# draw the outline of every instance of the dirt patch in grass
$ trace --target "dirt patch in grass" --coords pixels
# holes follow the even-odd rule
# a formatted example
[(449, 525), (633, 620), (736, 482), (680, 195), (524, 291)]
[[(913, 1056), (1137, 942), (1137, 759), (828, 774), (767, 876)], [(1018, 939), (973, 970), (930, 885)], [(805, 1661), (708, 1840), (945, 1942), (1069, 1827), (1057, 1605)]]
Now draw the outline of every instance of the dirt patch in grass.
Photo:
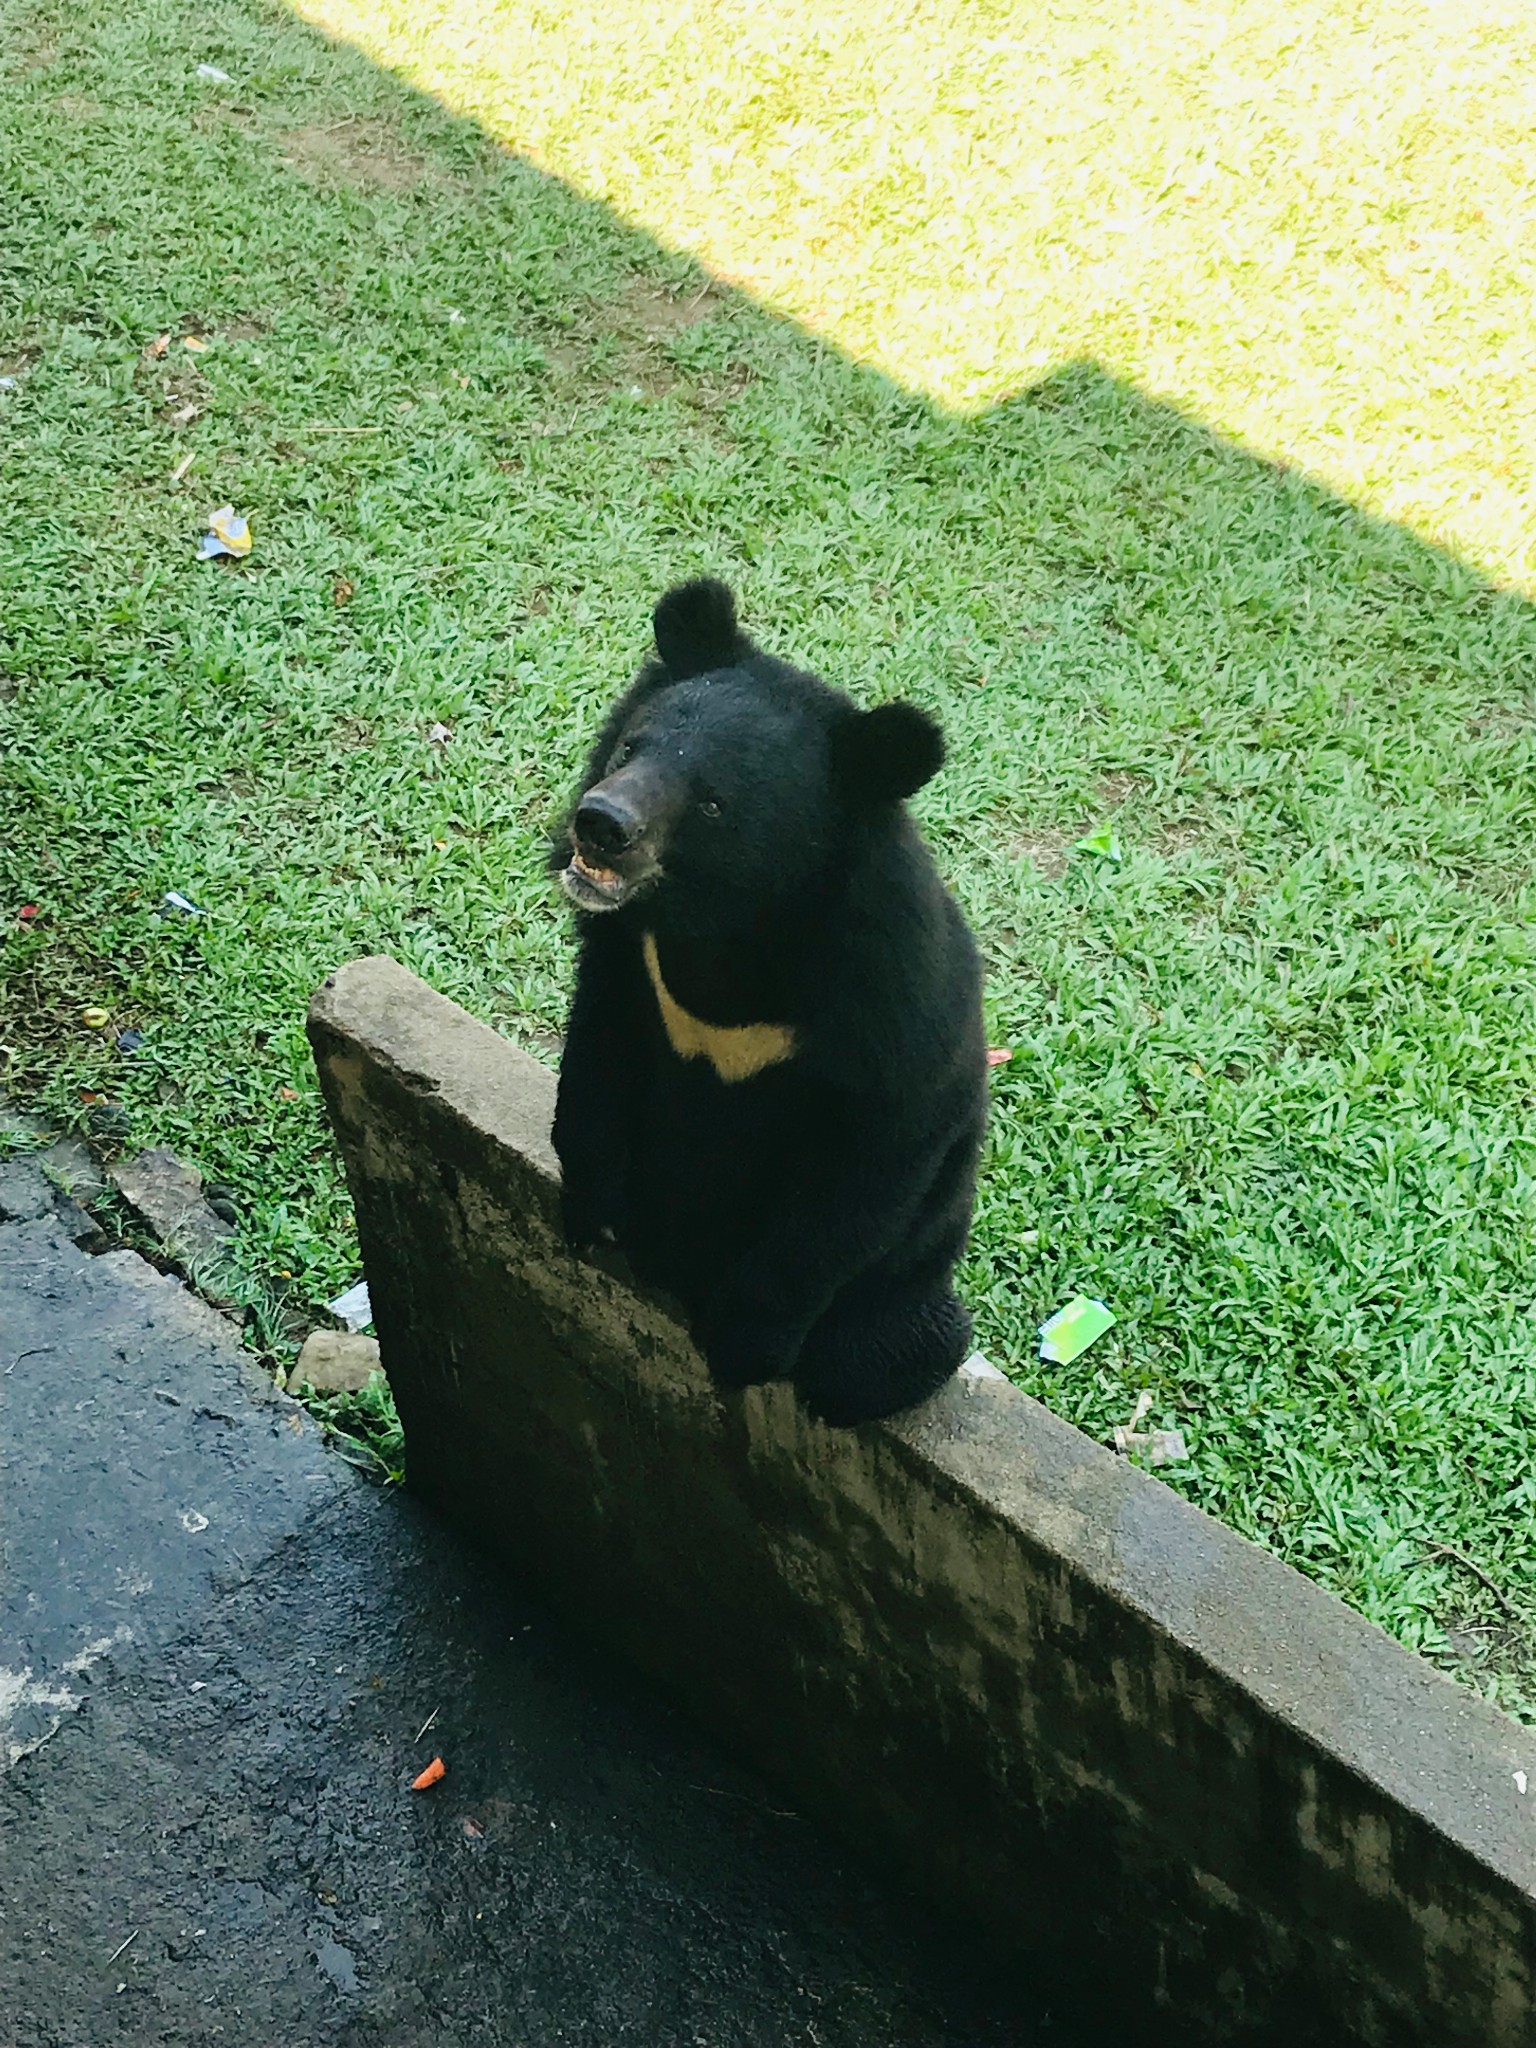
[(564, 390), (580, 387), (586, 392), (594, 390), (639, 390), (652, 399), (665, 396), (678, 386), (678, 375), (648, 342), (636, 340), (630, 332), (614, 329), (608, 331), (620, 343), (617, 349), (602, 350), (598, 363), (593, 360), (598, 351), (598, 334), (586, 334), (557, 341), (544, 341), (541, 346), (551, 375)]
[(189, 426), (207, 410), (210, 397), (207, 381), (189, 364), (178, 365), (165, 377), (156, 416), (163, 424), (178, 428)]
[(1230, 862), (1238, 844), (1231, 830), (1223, 831), (1214, 821), (1188, 815), (1164, 821), (1151, 832), (1146, 842), (1149, 850), (1165, 859), (1173, 859), (1186, 854), (1198, 854), (1223, 863)]
[(1096, 786), (1095, 794), (1098, 805), (1105, 810), (1117, 809), (1127, 802), (1138, 786), (1138, 778), (1133, 774), (1121, 772), (1109, 775), (1101, 779)]
[(654, 400), (673, 396), (704, 416), (720, 409), (754, 382), (754, 372), (743, 362), (701, 376), (671, 360), (665, 344), (709, 318), (729, 302), (729, 294), (713, 284), (692, 284), (675, 293), (635, 275), (615, 297), (588, 308), (578, 322), (538, 338), (551, 377), (563, 388), (583, 387), (587, 395), (597, 390), (625, 391)]
[(588, 374), (590, 346), (587, 342), (578, 340), (546, 341), (541, 344), (542, 353), (551, 371), (563, 379), (575, 379)]
[(735, 362), (717, 374), (696, 377), (688, 387), (689, 402), (709, 425), (710, 438), (722, 448), (730, 445), (713, 418), (742, 397), (757, 380), (757, 373), (745, 362)]
[(707, 319), (726, 303), (726, 295), (713, 284), (695, 285), (675, 294), (642, 278), (635, 278), (625, 289), (612, 309), (613, 324), (622, 331), (637, 334), (653, 342), (662, 341)]
[[(598, 337), (586, 335), (557, 341), (543, 340), (540, 345), (552, 387), (561, 400), (588, 400), (596, 393), (627, 391), (654, 399), (665, 397), (678, 388), (678, 375), (647, 346), (619, 336), (620, 347), (599, 351)], [(556, 421), (535, 423), (526, 431), (538, 438), (558, 438), (571, 430), (568, 425)]]
[(1485, 706), (1465, 720), (1465, 731), (1471, 739), (1511, 739), (1528, 734), (1536, 720), (1536, 698), (1520, 707), (1501, 701)]
[(1007, 841), (1008, 855), (1015, 861), (1027, 860), (1045, 880), (1055, 881), (1066, 871), (1075, 840), (1079, 835), (1073, 830), (1025, 830), (1014, 834)]
[(1118, 822), (1121, 807), (1138, 785), (1133, 775), (1112, 775), (1096, 785), (1096, 807), (1092, 817), (1086, 816), (1071, 828), (1030, 828), (1010, 834), (1004, 842), (1012, 860), (1028, 859), (1044, 879), (1055, 881), (1067, 870), (1077, 841), (1114, 818), (1128, 851), (1133, 844), (1167, 860), (1192, 853), (1226, 864), (1234, 851), (1234, 839), (1210, 819), (1187, 815), (1162, 821), (1140, 815), (1127, 827)]
[(351, 184), (384, 191), (405, 192), (441, 182), (440, 175), (423, 155), (407, 146), (391, 122), (359, 115), (330, 124), (307, 126), (287, 131), (282, 138), (284, 163), (314, 183)]
[(1504, 1679), (1510, 1689), (1529, 1696), (1536, 1680), (1536, 1634), (1501, 1594), (1491, 1589), (1475, 1606), (1458, 1603), (1443, 1619), (1445, 1650), (1437, 1660), (1444, 1667), (1479, 1685), (1491, 1679)]
[(616, 381), (633, 392), (637, 390), (652, 399), (664, 398), (678, 390), (681, 381), (672, 370), (637, 352), (623, 359), (620, 376)]
[[(711, 400), (696, 382), (667, 357), (666, 343), (705, 321), (727, 303), (727, 294), (712, 283), (692, 283), (675, 293), (639, 276), (632, 278), (616, 298), (595, 311), (591, 332), (617, 340), (619, 347), (604, 363), (602, 380), (617, 389), (634, 389), (655, 400), (677, 393), (708, 408)], [(586, 353), (579, 344), (568, 342), (546, 346), (546, 354), (563, 375), (588, 375)], [(745, 379), (736, 379), (734, 389), (744, 388)]]
[(18, 75), (27, 76), (51, 68), (58, 59), (58, 44), (56, 38), (40, 31), (34, 36), (24, 29), (19, 31), (12, 51)]

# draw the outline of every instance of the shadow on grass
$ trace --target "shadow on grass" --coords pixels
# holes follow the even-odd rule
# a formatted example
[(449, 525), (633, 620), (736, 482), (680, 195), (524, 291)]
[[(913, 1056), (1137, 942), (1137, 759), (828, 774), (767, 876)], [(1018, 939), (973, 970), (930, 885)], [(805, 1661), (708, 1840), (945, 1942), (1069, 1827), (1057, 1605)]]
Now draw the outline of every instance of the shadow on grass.
[[(384, 949), (548, 1057), (560, 1022), (569, 948), (538, 850), (598, 709), (640, 654), (657, 589), (701, 568), (733, 578), (760, 637), (866, 698), (909, 692), (943, 713), (953, 758), (923, 817), (988, 953), (991, 1034), (1007, 1046), (968, 1282), (985, 1346), (1039, 1396), (1102, 1439), (1145, 1389), (1194, 1451), (1171, 1483), (1521, 1711), (1533, 1708), (1528, 1587), (1536, 1580), (1532, 956), (1536, 614), (1523, 598), (1081, 362), (976, 419), (949, 416), (824, 346), (490, 142), (478, 129), (275, 9), (235, 3), (210, 20), (179, 0), (137, 0), (88, 30), (66, 9), (8, 7), (0, 165), (15, 200), (0, 302), (7, 497), (0, 514), (0, 739), (10, 826), (0, 857), (6, 902), (40, 909), (4, 939), (0, 1024), (17, 1088), (78, 1119), (82, 1089), (125, 1105), (135, 1142), (171, 1142), (241, 1195), (248, 1252), (318, 1302), (354, 1277), (349, 1220), (298, 1030), (308, 989), (343, 956)], [(1034, 1326), (1078, 1290), (1116, 1307), (1116, 1333), (1067, 1371), (1035, 1360)], [(257, 549), (238, 567), (192, 559), (209, 508), (228, 500), (251, 516)], [(79, 1020), (90, 1003), (146, 1035), (131, 1060)], [(1110, 823), (1124, 858), (1095, 859), (1077, 841)], [(167, 888), (208, 909), (198, 920), (154, 915)]]

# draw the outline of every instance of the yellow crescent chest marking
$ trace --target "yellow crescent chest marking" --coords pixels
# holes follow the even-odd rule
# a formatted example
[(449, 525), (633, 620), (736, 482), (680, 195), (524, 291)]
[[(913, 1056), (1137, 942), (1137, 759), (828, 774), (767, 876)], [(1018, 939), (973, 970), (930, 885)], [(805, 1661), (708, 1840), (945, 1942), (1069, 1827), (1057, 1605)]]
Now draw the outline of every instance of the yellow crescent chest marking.
[(645, 961), (666, 1032), (674, 1051), (683, 1059), (707, 1057), (723, 1082), (742, 1081), (792, 1056), (795, 1036), (789, 1027), (771, 1024), (716, 1026), (698, 1019), (676, 1002), (662, 979), (655, 937), (647, 931), (642, 941)]

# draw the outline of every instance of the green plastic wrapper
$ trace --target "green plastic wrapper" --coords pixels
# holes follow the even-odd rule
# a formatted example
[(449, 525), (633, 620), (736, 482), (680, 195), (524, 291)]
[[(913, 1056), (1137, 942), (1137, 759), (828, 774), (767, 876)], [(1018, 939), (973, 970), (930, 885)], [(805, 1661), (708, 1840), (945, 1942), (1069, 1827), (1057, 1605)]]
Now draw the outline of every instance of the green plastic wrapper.
[(1075, 842), (1075, 850), (1086, 852), (1104, 858), (1117, 865), (1121, 863), (1123, 857), (1121, 844), (1113, 827), (1107, 826)]
[(1081, 1295), (1074, 1298), (1040, 1327), (1040, 1358), (1062, 1364), (1070, 1363), (1116, 1323), (1116, 1317), (1103, 1303)]

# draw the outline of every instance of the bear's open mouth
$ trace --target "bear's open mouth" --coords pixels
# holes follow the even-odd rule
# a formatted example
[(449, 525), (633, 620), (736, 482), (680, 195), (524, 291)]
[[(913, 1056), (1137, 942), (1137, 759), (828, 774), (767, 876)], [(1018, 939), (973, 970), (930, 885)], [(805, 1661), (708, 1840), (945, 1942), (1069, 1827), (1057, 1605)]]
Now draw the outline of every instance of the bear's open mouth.
[(615, 870), (586, 860), (579, 850), (573, 850), (571, 860), (559, 877), (562, 888), (578, 907), (591, 910), (609, 910), (619, 907), (628, 891), (629, 883)]

